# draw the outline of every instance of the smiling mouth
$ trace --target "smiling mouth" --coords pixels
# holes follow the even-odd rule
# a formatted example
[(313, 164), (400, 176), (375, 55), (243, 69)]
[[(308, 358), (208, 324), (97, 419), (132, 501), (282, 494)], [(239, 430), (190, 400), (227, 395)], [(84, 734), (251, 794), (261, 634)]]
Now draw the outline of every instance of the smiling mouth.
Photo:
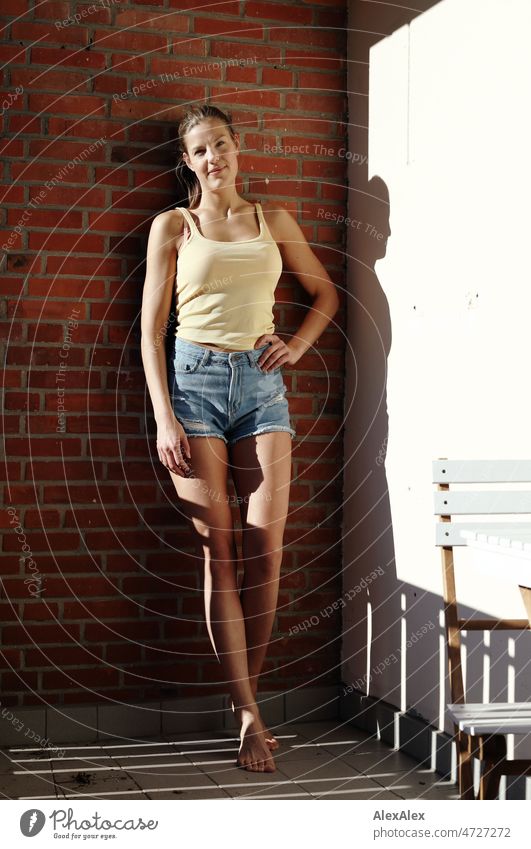
[(214, 169), (209, 172), (209, 174), (219, 173), (222, 169), (223, 170), (225, 166), (222, 167), (217, 169)]

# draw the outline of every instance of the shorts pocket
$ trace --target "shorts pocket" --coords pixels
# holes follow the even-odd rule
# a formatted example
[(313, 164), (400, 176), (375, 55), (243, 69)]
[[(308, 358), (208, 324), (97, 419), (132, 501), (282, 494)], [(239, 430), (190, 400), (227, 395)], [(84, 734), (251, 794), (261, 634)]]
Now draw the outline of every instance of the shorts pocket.
[(203, 360), (203, 356), (185, 355), (179, 353), (171, 363), (172, 369), (176, 374), (181, 373), (191, 374), (197, 371)]
[(278, 366), (268, 371), (264, 370), (261, 365), (257, 362), (256, 363), (257, 367), (260, 373), (265, 375), (267, 376), (271, 375), (275, 375), (281, 372), (282, 368), (282, 366)]

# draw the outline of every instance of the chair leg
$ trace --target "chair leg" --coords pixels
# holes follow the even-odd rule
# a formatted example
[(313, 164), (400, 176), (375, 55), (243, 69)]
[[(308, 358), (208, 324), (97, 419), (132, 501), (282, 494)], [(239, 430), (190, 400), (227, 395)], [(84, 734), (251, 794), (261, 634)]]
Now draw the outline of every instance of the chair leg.
[(481, 773), (478, 797), (479, 800), (493, 800), (497, 798), (499, 792), (500, 780), (502, 773), (501, 765), (499, 761), (494, 761), (487, 760), (482, 763), (483, 768)]
[(504, 773), (504, 769), (506, 765), (507, 748), (506, 737), (503, 735), (487, 735), (485, 736), (479, 735), (476, 741), (477, 747), (477, 756), (480, 760), (482, 766), (478, 799), (483, 800), (491, 800), (496, 799), (499, 793), (500, 778)]
[(460, 798), (463, 800), (475, 800), (473, 773), (473, 758), (470, 747), (468, 737), (461, 732), (458, 733), (456, 741), (458, 760), (458, 782)]

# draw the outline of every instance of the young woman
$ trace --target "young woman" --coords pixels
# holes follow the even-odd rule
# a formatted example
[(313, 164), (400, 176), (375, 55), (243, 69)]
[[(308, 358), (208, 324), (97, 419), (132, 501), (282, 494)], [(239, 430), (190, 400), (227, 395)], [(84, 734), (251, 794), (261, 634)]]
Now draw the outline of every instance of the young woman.
[[(179, 125), (179, 172), (188, 184), (189, 206), (161, 213), (151, 222), (141, 320), (143, 366), (157, 424), (157, 448), (160, 461), (169, 471), (191, 530), (203, 570), (207, 628), (232, 698), (232, 708), (241, 728), (237, 765), (252, 771), (275, 771), (272, 753), (279, 745), (262, 721), (255, 697), (276, 611), (283, 541), (289, 498), (292, 429), (281, 366), (294, 366), (327, 326), (340, 305), (335, 287), (292, 216), (273, 200), (263, 205), (245, 200), (236, 190), (240, 141), (229, 116), (212, 105), (189, 108)], [(286, 342), (276, 334), (273, 319), (274, 291), (282, 270), (292, 271), (314, 300), (297, 333)], [(241, 513), (244, 575), (240, 596), (237, 583), (237, 558), (227, 483), (230, 468)], [(169, 360), (162, 342), (176, 284), (178, 324)]]

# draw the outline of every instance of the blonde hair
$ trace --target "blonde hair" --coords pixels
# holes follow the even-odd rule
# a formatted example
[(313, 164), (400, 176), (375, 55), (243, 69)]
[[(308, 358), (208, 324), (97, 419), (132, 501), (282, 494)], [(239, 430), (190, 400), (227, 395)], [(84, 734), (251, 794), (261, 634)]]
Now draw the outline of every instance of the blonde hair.
[(199, 181), (194, 172), (189, 169), (182, 156), (186, 151), (185, 136), (189, 131), (203, 120), (212, 118), (222, 121), (226, 124), (233, 139), (235, 139), (235, 132), (232, 125), (232, 116), (215, 106), (208, 104), (198, 106), (188, 107), (180, 121), (178, 127), (177, 150), (178, 161), (175, 170), (176, 176), (183, 191), (188, 198), (188, 208), (195, 208), (199, 203), (202, 195)]

